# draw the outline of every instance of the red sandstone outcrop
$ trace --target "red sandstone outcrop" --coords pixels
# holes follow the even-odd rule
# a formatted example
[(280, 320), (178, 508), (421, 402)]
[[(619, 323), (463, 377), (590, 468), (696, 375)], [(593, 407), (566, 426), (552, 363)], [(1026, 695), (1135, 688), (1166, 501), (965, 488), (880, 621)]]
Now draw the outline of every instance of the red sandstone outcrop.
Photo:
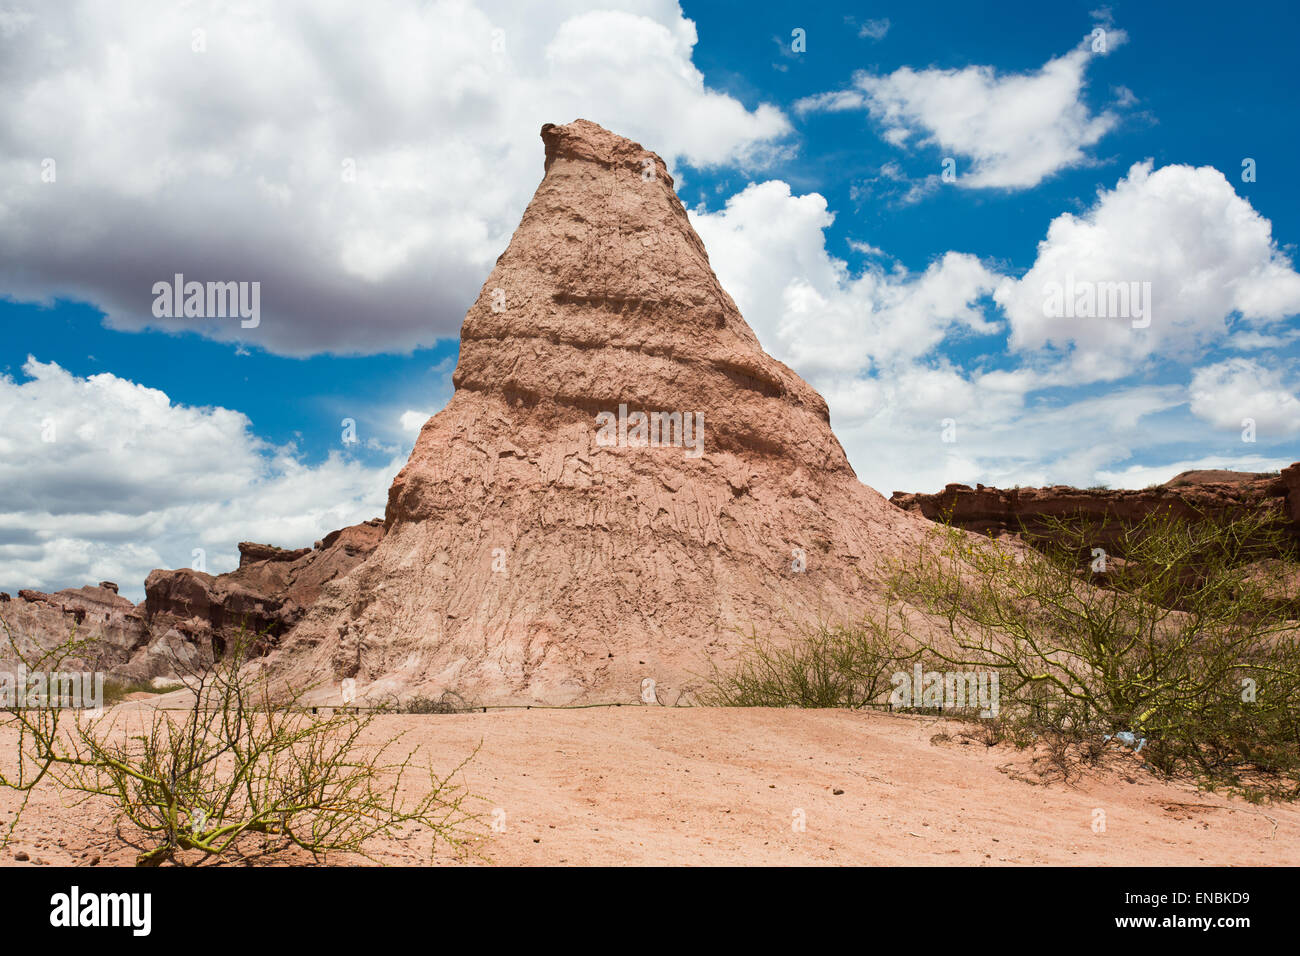
[[(259, 635), (260, 650), (265, 650), (314, 603), (325, 583), (350, 571), (373, 551), (385, 531), (379, 518), (330, 533), (314, 548), (291, 550), (244, 542), (240, 544), (241, 561), (238, 570), (217, 576), (188, 569), (152, 571), (146, 582), (146, 599), (138, 605), (119, 596), (113, 582), (49, 593), (21, 589), (16, 600), (0, 601), (0, 619), (28, 656), (66, 640), (74, 631), (78, 640), (90, 642), (89, 659), (77, 658), (74, 663), (104, 670), (112, 680), (139, 681), (176, 676), (178, 669), (207, 663), (228, 648), (242, 628)], [(7, 640), (0, 639), (0, 664), (14, 664)]]
[(330, 533), (316, 547), (290, 550), (242, 541), (239, 569), (218, 576), (190, 569), (154, 570), (145, 582), (146, 598), (142, 605), (145, 620), (156, 629), (174, 628), (210, 655), (224, 653), (242, 629), (247, 635), (257, 635), (258, 648), (263, 650), (275, 643), (319, 596), (323, 584), (350, 571), (373, 551), (385, 532), (379, 518)]
[[(321, 598), (271, 655), (270, 663), (297, 682), (355, 680), (362, 697), (453, 690), (486, 703), (637, 699), (643, 678), (653, 678), (667, 701), (738, 646), (743, 632), (780, 633), (812, 620), (857, 618), (873, 606), (875, 557), (917, 546), (928, 525), (859, 483), (830, 427), (825, 400), (788, 368), (767, 355), (716, 278), (661, 158), (595, 124), (582, 120), (542, 129), (545, 177), (464, 322), (450, 404), (425, 424), (410, 459), (390, 488), (384, 539), (364, 565), (325, 586)], [(704, 427), (698, 452), (685, 441), (640, 447), (637, 413), (665, 412)], [(609, 424), (624, 410), (629, 432)]]
[[(995, 537), (1007, 533), (1041, 533), (1045, 527), (1043, 519), (1079, 516), (1095, 520), (1107, 519), (1110, 534), (1117, 534), (1123, 526), (1137, 522), (1156, 509), (1170, 509), (1175, 516), (1190, 518), (1199, 515), (1219, 515), (1244, 509), (1269, 509), (1288, 520), (1296, 536), (1300, 540), (1300, 462), (1275, 475), (1215, 470), (1183, 472), (1164, 484), (1141, 490), (1080, 489), (1068, 486), (1005, 489), (952, 483), (936, 494), (894, 492), (891, 501), (900, 508), (921, 514), (933, 521), (950, 521), (953, 525)], [(1119, 542), (1103, 530), (1097, 545), (1113, 549)]]
[[(45, 649), (59, 644), (75, 634), (77, 639), (94, 643), (93, 662), (78, 658), (68, 664), (92, 666), (116, 675), (128, 667), (145, 633), (142, 614), (133, 603), (102, 584), (48, 593), (25, 589), (19, 591), (17, 599), (6, 600), (0, 606), (0, 623), (30, 662), (37, 660)], [(0, 633), (0, 664), (8, 668), (17, 662), (5, 633)]]

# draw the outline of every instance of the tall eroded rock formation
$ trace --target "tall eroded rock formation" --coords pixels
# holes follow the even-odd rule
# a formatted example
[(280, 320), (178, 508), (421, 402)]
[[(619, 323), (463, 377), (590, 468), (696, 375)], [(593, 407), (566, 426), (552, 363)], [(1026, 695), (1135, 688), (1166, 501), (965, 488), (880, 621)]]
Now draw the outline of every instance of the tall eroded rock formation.
[(454, 396), (424, 427), (409, 461), (390, 489), (385, 536), (370, 558), (325, 591), (270, 659), (280, 672), (337, 695), (340, 680), (352, 677), (362, 699), (454, 690), (481, 703), (637, 700), (644, 677), (656, 680), (659, 700), (671, 703), (716, 661), (726, 660), (751, 631), (774, 636), (814, 619), (843, 620), (872, 609), (874, 558), (920, 541), (926, 522), (896, 508), (857, 480), (831, 428), (825, 400), (786, 366), (768, 356), (715, 276), (661, 158), (587, 120), (543, 128), (546, 175), (463, 324)]

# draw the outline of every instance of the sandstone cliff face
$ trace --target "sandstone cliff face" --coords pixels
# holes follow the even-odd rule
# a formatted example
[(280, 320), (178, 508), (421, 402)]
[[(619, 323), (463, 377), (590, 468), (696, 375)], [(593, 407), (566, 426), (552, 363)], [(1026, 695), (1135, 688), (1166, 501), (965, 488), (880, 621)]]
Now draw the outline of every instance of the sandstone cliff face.
[(312, 548), (289, 550), (248, 542), (240, 543), (241, 562), (238, 570), (217, 576), (189, 569), (153, 571), (145, 582), (146, 597), (142, 605), (144, 619), (156, 630), (175, 629), (202, 649), (206, 660), (226, 652), (242, 630), (258, 635), (256, 649), (265, 652), (316, 601), (325, 582), (347, 573), (370, 554), (384, 535), (380, 518), (333, 532)]
[[(739, 645), (741, 632), (780, 633), (813, 619), (859, 617), (872, 605), (874, 556), (916, 545), (926, 524), (858, 482), (829, 426), (826, 402), (786, 366), (766, 355), (716, 278), (659, 156), (582, 119), (566, 126), (544, 126), (545, 177), (463, 324), (454, 396), (424, 427), (410, 459), (390, 488), (383, 540), (366, 563), (332, 584), (270, 659), (280, 672), (301, 681), (355, 679), (363, 698), (451, 689), (484, 703), (636, 700), (643, 677), (653, 678), (669, 702)], [(638, 447), (602, 439), (598, 416), (618, 412), (668, 412), (704, 421), (701, 452), (677, 445)]]
[[(314, 547), (290, 551), (268, 545), (240, 543), (241, 561), (238, 570), (216, 576), (188, 569), (152, 571), (146, 582), (146, 599), (137, 606), (119, 595), (113, 582), (50, 593), (22, 590), (15, 600), (0, 594), (0, 619), (26, 655), (66, 641), (74, 631), (78, 640), (94, 643), (89, 657), (68, 663), (104, 671), (110, 679), (131, 682), (176, 678), (178, 670), (206, 664), (228, 650), (242, 628), (262, 635), (255, 649), (264, 653), (315, 601), (325, 583), (348, 572), (370, 554), (383, 536), (382, 520), (376, 519), (332, 532)], [(0, 668), (17, 664), (5, 639), (0, 635)]]
[[(30, 661), (39, 658), (42, 650), (65, 642), (74, 632), (79, 640), (93, 641), (96, 645), (94, 662), (70, 661), (69, 665), (93, 667), (117, 676), (127, 670), (145, 634), (142, 613), (132, 602), (119, 596), (110, 581), (98, 585), (47, 593), (30, 590), (19, 591), (16, 599), (0, 594), (0, 624)], [(6, 635), (0, 632), (0, 670), (10, 670), (18, 663)]]
[(925, 516), (932, 521), (948, 520), (956, 526), (992, 536), (1026, 531), (1032, 535), (1044, 531), (1043, 518), (1080, 517), (1111, 520), (1096, 544), (1113, 551), (1119, 543), (1115, 536), (1123, 526), (1137, 522), (1157, 508), (1171, 510), (1177, 517), (1190, 518), (1200, 514), (1222, 514), (1243, 509), (1269, 509), (1288, 519), (1300, 543), (1300, 462), (1283, 470), (1280, 476), (1228, 471), (1186, 471), (1163, 485), (1142, 490), (1079, 489), (1068, 486), (1007, 489), (951, 484), (937, 494), (894, 493), (890, 500), (899, 507)]

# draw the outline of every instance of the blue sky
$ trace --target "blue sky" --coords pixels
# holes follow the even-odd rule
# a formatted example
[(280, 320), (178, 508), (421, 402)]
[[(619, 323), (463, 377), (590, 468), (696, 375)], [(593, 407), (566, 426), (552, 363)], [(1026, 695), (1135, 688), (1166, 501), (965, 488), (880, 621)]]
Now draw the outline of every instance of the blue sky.
[[(1230, 14), (1210, 3), (1067, 3), (806, 5), (635, 0), (547, 5), (459, 2), (293, 5), (25, 3), (0, 4), (0, 285), (5, 463), (0, 469), (0, 589), (71, 586), (112, 577), (134, 598), (149, 568), (194, 564), (227, 571), (242, 538), (299, 546), (340, 525), (382, 513), (385, 491), (425, 419), (449, 399), (458, 325), (541, 176), (540, 124), (588, 117), (665, 156), (722, 280), (767, 348), (822, 391), (858, 475), (879, 490), (933, 490), (948, 481), (1143, 486), (1194, 466), (1272, 469), (1300, 458), (1300, 278), (1292, 269), (1300, 230), (1294, 41), (1300, 17), (1288, 3), (1259, 3)], [(262, 282), (260, 325), (154, 317), (151, 286), (179, 271), (192, 278)], [(1043, 318), (1044, 284), (1068, 274), (1080, 281), (1151, 283), (1152, 324), (1143, 330), (1113, 318)]]

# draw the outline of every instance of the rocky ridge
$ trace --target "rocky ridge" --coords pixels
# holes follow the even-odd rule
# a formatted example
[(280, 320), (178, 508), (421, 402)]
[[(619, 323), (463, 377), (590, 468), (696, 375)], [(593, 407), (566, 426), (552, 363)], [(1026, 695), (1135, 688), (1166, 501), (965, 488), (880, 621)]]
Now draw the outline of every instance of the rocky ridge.
[[(333, 531), (313, 547), (289, 550), (248, 542), (239, 544), (241, 558), (238, 570), (216, 575), (190, 569), (154, 570), (145, 582), (146, 598), (137, 605), (119, 595), (114, 582), (48, 593), (24, 589), (14, 597), (0, 593), (0, 620), (28, 656), (59, 643), (73, 635), (94, 645), (93, 660), (69, 660), (68, 665), (103, 670), (109, 679), (125, 683), (172, 682), (185, 667), (202, 665), (228, 650), (242, 629), (256, 635), (255, 651), (264, 653), (299, 619), (331, 579), (347, 573), (370, 554), (384, 534), (381, 518)], [(0, 654), (0, 666), (13, 667), (12, 652)]]
[(1158, 509), (1168, 509), (1179, 518), (1192, 518), (1198, 515), (1219, 515), (1243, 509), (1269, 509), (1289, 523), (1296, 540), (1300, 544), (1300, 461), (1274, 475), (1216, 470), (1186, 471), (1162, 484), (1141, 490), (1081, 489), (1068, 486), (1002, 489), (953, 483), (935, 494), (894, 492), (890, 500), (896, 506), (935, 521), (948, 521), (958, 527), (994, 537), (1025, 532), (1033, 537), (1046, 531), (1045, 519), (1077, 517), (1106, 522), (1096, 544), (1115, 550), (1119, 531)]

